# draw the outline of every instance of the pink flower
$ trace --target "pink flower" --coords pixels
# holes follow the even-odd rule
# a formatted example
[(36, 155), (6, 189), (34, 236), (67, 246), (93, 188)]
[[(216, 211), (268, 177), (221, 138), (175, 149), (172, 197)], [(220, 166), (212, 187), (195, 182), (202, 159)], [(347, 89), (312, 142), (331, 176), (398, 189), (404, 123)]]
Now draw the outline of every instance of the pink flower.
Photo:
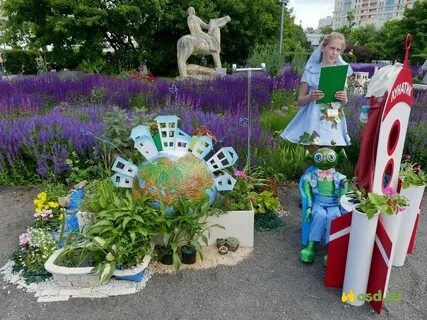
[(384, 194), (388, 196), (392, 196), (396, 195), (396, 194), (395, 190), (391, 187), (388, 187), (384, 189)]
[(247, 178), (247, 176), (245, 172), (239, 170), (235, 170), (234, 175), (237, 177), (243, 178)]
[(22, 233), (19, 237), (19, 244), (22, 246), (30, 246), (31, 244), (31, 233), (29, 232), (24, 232), (26, 233)]
[(414, 163), (412, 166), (412, 168), (413, 172), (418, 174), (421, 170), (421, 165), (417, 163)]
[(399, 207), (398, 210), (400, 212), (405, 211), (405, 208)]

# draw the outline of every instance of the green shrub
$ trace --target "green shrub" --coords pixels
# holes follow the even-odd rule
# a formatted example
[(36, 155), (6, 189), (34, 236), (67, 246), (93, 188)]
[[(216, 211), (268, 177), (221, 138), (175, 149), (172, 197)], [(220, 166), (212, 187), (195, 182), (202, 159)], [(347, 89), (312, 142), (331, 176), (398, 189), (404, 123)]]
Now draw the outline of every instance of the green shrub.
[(354, 54), (347, 53), (343, 53), (342, 56), (343, 59), (348, 63), (356, 63), (357, 61), (357, 56)]
[(289, 180), (299, 178), (303, 173), (306, 167), (304, 157), (305, 159), (305, 150), (303, 146), (291, 143), (278, 138), (278, 142), (273, 148), (265, 147), (258, 147), (256, 150), (257, 164), (261, 167), (267, 175), (273, 175), (277, 173), (283, 174), (284, 177)]
[(268, 110), (263, 112), (260, 117), (262, 126), (264, 130), (269, 130), (273, 132), (277, 137), (281, 133), (293, 118), (297, 112), (297, 108), (293, 105), (290, 105), (286, 113), (279, 110)]
[(295, 91), (283, 90), (275, 90), (272, 92), (271, 101), (271, 108), (274, 109), (284, 109), (282, 108), (287, 107), (292, 106), (297, 97)]
[(278, 110), (267, 110), (260, 115), (261, 123), (264, 130), (269, 130), (274, 132), (276, 131), (283, 130), (285, 127), (286, 118), (286, 114)]
[(283, 230), (284, 224), (283, 219), (281, 218), (274, 212), (269, 211), (264, 214), (260, 215), (255, 215), (254, 228), (256, 232), (276, 231), (280, 231)]
[(308, 54), (307, 54), (305, 49), (300, 45), (298, 44), (295, 49), (295, 51), (292, 59), (291, 66), (294, 73), (301, 76), (304, 72), (305, 66), (307, 59)]
[(267, 68), (268, 73), (272, 76), (278, 75), (280, 73), (283, 63), (283, 58), (279, 54), (278, 46), (273, 44), (265, 44), (263, 45), (256, 45), (253, 51), (247, 61), (248, 65), (252, 67), (259, 67), (261, 63), (265, 63)]
[(24, 50), (16, 49), (10, 50), (5, 50), (3, 55), (5, 60), (4, 65), (5, 69), (8, 74), (37, 74), (37, 61), (36, 63), (37, 54), (36, 52)]
[(98, 58), (88, 61), (90, 60), (83, 60), (80, 64), (78, 68), (83, 71), (87, 73), (100, 73), (104, 70), (106, 63), (105, 59), (102, 57), (98, 57)]

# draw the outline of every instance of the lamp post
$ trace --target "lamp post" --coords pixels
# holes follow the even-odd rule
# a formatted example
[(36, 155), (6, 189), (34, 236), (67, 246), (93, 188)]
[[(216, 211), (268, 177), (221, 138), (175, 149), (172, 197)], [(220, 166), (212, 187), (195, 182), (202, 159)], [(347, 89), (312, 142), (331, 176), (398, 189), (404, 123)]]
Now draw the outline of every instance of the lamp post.
[(288, 0), (278, 0), (278, 2), (282, 5), (281, 16), (280, 34), (279, 37), (279, 55), (281, 58), (282, 54), (282, 50), (283, 34), (284, 13), (285, 6), (288, 4)]
[(248, 85), (247, 86), (247, 142), (247, 162), (246, 166), (249, 174), (251, 170), (250, 168), (251, 148), (251, 132), (252, 114), (251, 99), (252, 101), (251, 95), (252, 91), (251, 87), (252, 71), (266, 71), (266, 67), (265, 63), (261, 63), (261, 67), (249, 68), (237, 68), (237, 65), (235, 64), (232, 65), (233, 72), (247, 72)]

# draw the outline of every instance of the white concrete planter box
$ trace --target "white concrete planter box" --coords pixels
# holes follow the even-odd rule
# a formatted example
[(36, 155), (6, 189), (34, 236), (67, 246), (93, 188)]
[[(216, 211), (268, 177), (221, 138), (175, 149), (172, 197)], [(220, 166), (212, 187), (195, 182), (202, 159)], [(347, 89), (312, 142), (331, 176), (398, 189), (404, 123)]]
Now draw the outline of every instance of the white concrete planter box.
[(241, 247), (248, 247), (252, 248), (254, 245), (254, 210), (249, 210), (247, 211), (229, 211), (219, 216), (211, 216), (207, 218), (208, 227), (210, 225), (217, 224), (222, 225), (225, 229), (218, 228), (216, 227), (210, 228), (210, 235), (206, 234), (208, 237), (208, 245), (215, 244), (217, 238), (221, 238), (234, 237), (238, 239)]
[[(58, 249), (49, 258), (44, 265), (45, 269), (53, 275), (53, 279), (59, 286), (66, 287), (95, 287), (101, 285), (99, 279), (98, 273), (91, 273), (92, 267), (66, 267), (55, 265), (55, 261), (63, 249)], [(131, 269), (127, 270), (115, 270), (113, 274), (116, 278), (126, 280), (132, 280), (132, 278), (136, 277), (143, 272), (148, 265), (151, 259), (151, 256), (145, 256), (142, 263)]]

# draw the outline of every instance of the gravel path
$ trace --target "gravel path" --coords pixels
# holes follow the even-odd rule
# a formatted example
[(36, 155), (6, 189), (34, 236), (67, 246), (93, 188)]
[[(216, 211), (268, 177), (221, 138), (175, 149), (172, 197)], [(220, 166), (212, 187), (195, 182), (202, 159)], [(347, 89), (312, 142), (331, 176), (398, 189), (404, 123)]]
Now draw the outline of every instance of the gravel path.
[[(364, 319), (427, 319), (426, 265), (427, 259), (427, 221), (425, 209), (422, 215), (414, 253), (402, 268), (393, 268), (389, 287), (390, 291), (403, 293), (403, 300), (399, 303), (387, 303), (380, 317), (367, 305), (353, 308), (340, 302), (341, 290), (324, 288), (323, 283), (323, 270), (320, 257), (312, 266), (305, 266), (298, 259), (300, 231), (300, 210), (298, 206), (299, 196), (295, 188), (286, 191), (281, 200), (286, 211), (284, 232), (256, 234), (254, 252), (248, 259), (235, 266), (222, 266), (206, 270), (185, 270), (177, 274), (155, 274), (149, 281), (145, 289), (133, 295), (122, 296), (99, 299), (74, 299), (64, 302), (38, 303), (35, 297), (0, 279), (0, 319), (61, 319), (65, 320), (92, 319), (230, 319)], [(19, 234), (25, 231), (32, 220), (32, 200), (37, 193), (35, 189), (7, 187), (0, 187), (0, 267), (4, 265), (17, 244)]]

